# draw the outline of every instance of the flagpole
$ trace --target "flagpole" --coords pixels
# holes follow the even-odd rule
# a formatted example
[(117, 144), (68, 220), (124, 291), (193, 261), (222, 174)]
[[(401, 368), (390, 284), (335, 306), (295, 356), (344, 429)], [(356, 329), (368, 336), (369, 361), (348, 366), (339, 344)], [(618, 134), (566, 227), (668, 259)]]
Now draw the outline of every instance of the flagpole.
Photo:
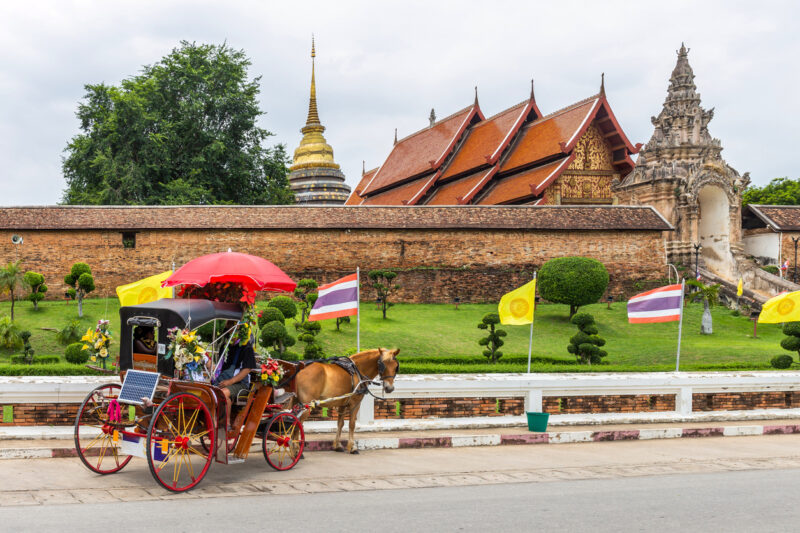
[(361, 268), (357, 267), (357, 352), (360, 352), (360, 269)]
[(680, 311), (680, 315), (678, 337), (677, 351), (676, 362), (676, 366), (675, 371), (679, 373), (680, 352), (681, 342), (682, 326), (682, 322), (684, 311), (684, 302), (685, 280), (683, 277), (681, 285)]
[[(536, 288), (534, 284), (534, 291), (532, 304), (534, 308), (532, 312), (530, 331), (528, 360), (527, 373), (530, 373), (531, 369), (532, 342), (533, 336), (533, 325), (535, 310), (535, 292)], [(534, 282), (537, 278), (537, 273), (535, 270), (533, 278)]]

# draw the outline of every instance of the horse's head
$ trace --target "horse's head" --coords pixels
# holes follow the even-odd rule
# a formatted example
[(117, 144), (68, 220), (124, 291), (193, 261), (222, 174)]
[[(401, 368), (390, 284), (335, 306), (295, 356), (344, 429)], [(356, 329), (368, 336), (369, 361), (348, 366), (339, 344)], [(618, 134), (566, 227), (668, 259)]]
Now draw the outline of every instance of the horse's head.
[(378, 360), (378, 373), (383, 386), (383, 390), (387, 393), (393, 392), (394, 388), (394, 379), (399, 370), (399, 363), (397, 360), (397, 354), (399, 353), (399, 349), (390, 350), (383, 348), (379, 348), (380, 354)]

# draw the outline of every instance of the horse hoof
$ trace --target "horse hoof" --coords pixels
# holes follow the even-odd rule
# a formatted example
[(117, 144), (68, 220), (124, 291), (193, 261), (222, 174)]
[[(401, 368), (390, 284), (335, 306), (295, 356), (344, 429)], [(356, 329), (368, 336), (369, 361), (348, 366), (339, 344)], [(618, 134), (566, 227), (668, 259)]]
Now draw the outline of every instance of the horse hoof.
[(342, 447), (336, 447), (338, 448), (333, 448), (333, 451), (340, 452), (344, 452), (344, 448)]
[(359, 450), (355, 449), (351, 451), (350, 454), (359, 454)]

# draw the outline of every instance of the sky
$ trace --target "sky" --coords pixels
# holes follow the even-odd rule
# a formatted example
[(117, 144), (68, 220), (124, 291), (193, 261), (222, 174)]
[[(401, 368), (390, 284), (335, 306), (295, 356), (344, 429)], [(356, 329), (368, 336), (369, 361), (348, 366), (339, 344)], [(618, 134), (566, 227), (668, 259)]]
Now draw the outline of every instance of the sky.
[(481, 108), (487, 117), (526, 99), (534, 77), (538, 107), (546, 114), (597, 93), (603, 71), (607, 97), (620, 124), (633, 143), (647, 142), (653, 132), (650, 117), (659, 114), (681, 42), (686, 43), (703, 107), (716, 109), (708, 130), (722, 141), (724, 159), (741, 173), (749, 171), (754, 184), (761, 185), (776, 177), (800, 178), (800, 161), (795, 154), (797, 133), (800, 42), (795, 24), (800, 18), (799, 1), (587, 1), (449, 2), (425, 1), (303, 2), (225, 1), (36, 1), (6, 0), (0, 5), (0, 152), (1, 206), (58, 204), (66, 186), (60, 166), (65, 146), (80, 131), (75, 112), (88, 83), (118, 84), (168, 53), (183, 40), (228, 45), (245, 51), (252, 61), (250, 76), (261, 76), (261, 126), (274, 133), (269, 144), (284, 143), (291, 154), (299, 143), (308, 108), (311, 33), (316, 36), (316, 76), (319, 111), (327, 139), (352, 188), (360, 181), (363, 160), (368, 170), (381, 164), (391, 150), (395, 127), (400, 138), (427, 126), (431, 107), (440, 119), (472, 103), (477, 85)]

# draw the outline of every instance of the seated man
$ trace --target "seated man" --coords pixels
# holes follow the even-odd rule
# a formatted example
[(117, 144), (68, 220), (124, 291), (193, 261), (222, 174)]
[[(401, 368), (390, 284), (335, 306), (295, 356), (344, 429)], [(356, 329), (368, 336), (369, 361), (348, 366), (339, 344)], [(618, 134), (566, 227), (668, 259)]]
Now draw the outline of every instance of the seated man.
[[(233, 343), (237, 340), (235, 338), (228, 347), (224, 362), (218, 379), (215, 384), (221, 388), (227, 401), (227, 418), (230, 426), (230, 417), (231, 403), (236, 399), (239, 392), (248, 389), (250, 382), (249, 373), (256, 368), (255, 354), (252, 341), (244, 346)], [(231, 330), (236, 323), (229, 323), (227, 328)]]
[(149, 355), (156, 355), (156, 345), (154, 328), (146, 326), (138, 326), (134, 333), (134, 352)]

